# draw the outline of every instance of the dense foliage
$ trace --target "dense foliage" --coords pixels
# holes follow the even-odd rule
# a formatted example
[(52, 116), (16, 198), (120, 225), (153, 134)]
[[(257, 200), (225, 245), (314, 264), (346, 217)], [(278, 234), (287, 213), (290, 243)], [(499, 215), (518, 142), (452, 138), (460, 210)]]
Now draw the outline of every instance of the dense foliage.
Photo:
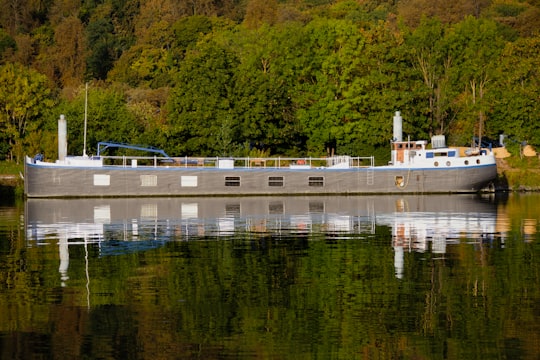
[(466, 145), (479, 133), (493, 138), (503, 133), (514, 141), (540, 145), (539, 99), (540, 79), (540, 4), (534, 1), (498, 0), (431, 2), (427, 7), (426, 0), (394, 1), (375, 0), (227, 1), (197, 0), (176, 2), (169, 0), (60, 2), (0, 1), (3, 10), (0, 16), (0, 157), (19, 161), (23, 154), (44, 153), (48, 159), (56, 158), (55, 133), (58, 114), (65, 114), (68, 120), (69, 153), (82, 154), (85, 84), (89, 82), (87, 153), (95, 153), (96, 142), (108, 140), (157, 146), (174, 155), (241, 155), (256, 149), (269, 154), (293, 155), (297, 154), (324, 155), (333, 147), (340, 153), (363, 155), (386, 151), (391, 134), (391, 118), (395, 109), (403, 112), (405, 136), (425, 139), (434, 134), (446, 134), (455, 145)]

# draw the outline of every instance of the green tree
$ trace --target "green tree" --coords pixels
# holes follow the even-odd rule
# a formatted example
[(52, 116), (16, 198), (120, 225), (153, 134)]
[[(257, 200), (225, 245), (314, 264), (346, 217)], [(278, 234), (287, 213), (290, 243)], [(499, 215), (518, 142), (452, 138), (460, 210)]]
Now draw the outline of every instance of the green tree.
[[(131, 48), (136, 49), (138, 54), (136, 58), (130, 58), (129, 66), (133, 77), (138, 80), (139, 86), (154, 88), (170, 85), (173, 81), (171, 77), (175, 70), (173, 60), (171, 56), (174, 40), (174, 35), (170, 23), (163, 21), (157, 21), (152, 24), (145, 34), (144, 38), (138, 38), (138, 44)], [(122, 54), (132, 55), (131, 49)]]
[(469, 17), (453, 27), (445, 39), (448, 53), (452, 60), (451, 74), (455, 85), (459, 90), (459, 94), (455, 102), (456, 106), (454, 111), (459, 118), (454, 129), (457, 133), (465, 136), (484, 135), (486, 115), (493, 104), (488, 103), (486, 95), (504, 45), (503, 39), (499, 34), (497, 25), (492, 21)]
[(112, 34), (113, 34), (114, 27), (110, 20), (111, 19), (101, 18), (89, 23), (86, 27), (86, 32), (89, 54), (86, 61), (87, 63), (87, 70), (90, 78), (99, 79), (103, 80), (107, 78), (108, 71), (112, 68), (117, 55), (115, 40)]
[(16, 63), (10, 63), (0, 67), (0, 125), (2, 141), (6, 141), (9, 145), (9, 150), (8, 154), (3, 154), (6, 158), (19, 162), (24, 154), (24, 140), (29, 132), (37, 131), (42, 124), (41, 116), (45, 110), (53, 106), (54, 102), (47, 78), (34, 70), (26, 68)]
[(308, 150), (317, 155), (326, 151), (326, 143), (335, 139), (338, 147), (338, 152), (363, 155), (370, 153), (377, 147), (386, 145), (391, 137), (391, 118), (394, 110), (405, 110), (413, 95), (409, 88), (410, 67), (405, 55), (398, 48), (403, 39), (386, 28), (382, 23), (370, 29), (359, 29), (351, 22), (343, 20), (322, 20), (310, 22), (305, 31), (303, 63), (297, 87), (297, 115), (308, 139)]
[(234, 77), (238, 62), (235, 54), (211, 41), (200, 45), (198, 49), (187, 53), (178, 73), (177, 86), (169, 98), (169, 128), (167, 132), (167, 149), (172, 153), (184, 155), (214, 155), (224, 147), (221, 141), (221, 135), (224, 122), (234, 133), (238, 130), (234, 124), (230, 124), (232, 117), (231, 96), (234, 86)]
[(5, 58), (8, 51), (14, 52), (17, 49), (17, 45), (15, 41), (4, 29), (0, 28), (0, 64), (4, 63), (4, 58)]
[[(143, 119), (135, 117), (134, 113), (128, 109), (123, 91), (116, 88), (90, 84), (88, 88), (88, 98), (86, 154), (95, 154), (97, 150), (97, 142), (106, 141), (137, 144), (145, 129)], [(54, 109), (55, 116), (49, 117), (49, 129), (55, 129), (57, 120), (60, 114), (65, 114), (68, 126), (68, 154), (81, 155), (84, 149), (84, 136), (85, 100), (86, 94), (85, 89), (82, 85), (78, 90), (73, 100), (69, 101), (65, 100)]]
[(14, 35), (20, 32), (25, 33), (31, 32), (33, 28), (39, 26), (47, 21), (48, 13), (52, 4), (52, 0), (0, 0), (0, 22), (0, 28), (4, 28), (9, 34)]
[(488, 95), (493, 106), (491, 121), (492, 134), (503, 133), (516, 141), (526, 141), (536, 146), (540, 146), (540, 108), (538, 98), (538, 89), (540, 89), (540, 45), (540, 37), (520, 39), (513, 43), (508, 43), (501, 55), (499, 62), (498, 70), (494, 79), (494, 91)]
[(198, 15), (213, 16), (216, 14), (216, 2), (213, 0), (187, 0), (185, 1), (177, 2), (177, 9), (180, 14), (184, 16), (194, 16)]
[(425, 117), (414, 104), (419, 102), (417, 89), (419, 85), (418, 78), (415, 74), (403, 45), (404, 41), (402, 34), (393, 30), (384, 23), (380, 22), (377, 26), (361, 31), (363, 42), (363, 46), (359, 48), (356, 54), (357, 58), (354, 68), (354, 75), (351, 90), (351, 110), (358, 114), (358, 121), (352, 122), (345, 127), (351, 135), (348, 141), (350, 152), (366, 155), (380, 148), (384, 149), (384, 157), (388, 156), (387, 146), (392, 137), (392, 116), (396, 110), (400, 110), (403, 114), (405, 121), (403, 127), (404, 135), (410, 135), (412, 139), (425, 138), (427, 130), (425, 125), (426, 121)]
[(246, 12), (244, 20), (244, 25), (250, 29), (254, 29), (258, 28), (264, 24), (271, 25), (275, 23), (277, 18), (278, 6), (278, 0), (249, 0), (246, 6)]
[(175, 22), (172, 27), (175, 36), (174, 45), (183, 51), (194, 47), (201, 36), (210, 33), (213, 28), (212, 20), (206, 16), (198, 15), (183, 18)]
[(450, 24), (459, 22), (468, 16), (480, 17), (482, 11), (492, 3), (488, 0), (456, 0), (452, 1), (436, 0), (409, 0), (407, 1), (397, 1), (397, 8), (399, 16), (409, 25), (415, 27), (420, 23), (422, 16), (427, 16), (431, 18), (439, 18), (443, 23)]
[(233, 99), (234, 113), (240, 124), (240, 140), (274, 154), (289, 154), (298, 152), (303, 146), (300, 135), (300, 127), (294, 115), (291, 84), (295, 81), (288, 80), (286, 58), (292, 55), (284, 43), (284, 37), (290, 33), (280, 28), (264, 25), (258, 29), (254, 30), (243, 29), (236, 33), (233, 42), (240, 62), (236, 71), (234, 84)]
[(84, 16), (87, 23), (86, 30), (86, 34), (88, 46), (87, 69), (87, 78), (94, 79), (105, 80), (107, 75), (123, 52), (131, 46), (134, 42), (135, 25), (134, 23), (139, 13), (139, 2), (135, 1), (119, 0), (109, 0), (102, 2), (85, 2), (85, 12)]
[(295, 81), (291, 84), (295, 109), (295, 115), (300, 123), (303, 132), (307, 140), (306, 146), (309, 153), (315, 155), (322, 155), (325, 150), (325, 144), (329, 137), (335, 137), (343, 121), (348, 121), (356, 115), (349, 112), (347, 101), (350, 100), (348, 92), (352, 74), (351, 69), (356, 61), (356, 50), (360, 44), (357, 28), (350, 21), (318, 19), (311, 22), (306, 26), (300, 29), (293, 27), (286, 33), (290, 38), (286, 42), (288, 49), (298, 48), (290, 55), (285, 57), (283, 61), (289, 73), (294, 75)]
[(59, 83), (64, 87), (70, 86), (71, 87), (80, 85), (84, 80), (86, 68), (85, 60), (86, 58), (86, 45), (83, 26), (81, 22), (78, 18), (72, 16), (62, 20), (55, 28), (55, 44), (50, 50), (54, 53), (49, 56), (54, 63), (55, 74)]
[(14, 57), (15, 61), (25, 65), (31, 66), (49, 78), (53, 82), (57, 79), (56, 66), (52, 55), (55, 48), (55, 34), (53, 26), (49, 25), (43, 25), (33, 31), (32, 35), (18, 35), (18, 50)]
[(131, 113), (138, 124), (141, 124), (142, 133), (138, 137), (137, 143), (156, 147), (164, 149), (166, 146), (165, 132), (166, 128), (166, 119), (167, 113), (165, 107), (167, 101), (169, 90), (168, 88), (150, 89), (144, 89), (137, 88), (126, 91), (126, 97), (130, 99), (127, 105), (127, 110)]
[(424, 17), (419, 26), (406, 36), (406, 41), (407, 51), (411, 57), (411, 62), (414, 68), (422, 78), (424, 89), (421, 93), (426, 100), (426, 108), (423, 112), (429, 119), (428, 130), (430, 134), (446, 134), (449, 121), (451, 100), (449, 77), (449, 68), (452, 63), (452, 59), (445, 51), (442, 45), (445, 34), (443, 24), (438, 20)]

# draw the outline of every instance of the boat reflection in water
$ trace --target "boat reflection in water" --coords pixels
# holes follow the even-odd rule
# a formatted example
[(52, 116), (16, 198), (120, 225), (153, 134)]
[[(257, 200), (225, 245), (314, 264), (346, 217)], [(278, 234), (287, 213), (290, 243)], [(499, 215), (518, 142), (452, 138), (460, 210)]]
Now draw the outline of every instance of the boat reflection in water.
[(433, 210), (428, 207), (423, 210), (409, 210), (407, 201), (398, 201), (396, 211), (392, 213), (378, 214), (377, 219), (377, 224), (391, 226), (392, 232), (394, 255), (394, 264), (397, 278), (403, 278), (404, 253), (413, 251), (418, 252), (431, 251), (432, 254), (445, 254), (448, 245), (458, 244), (464, 241), (479, 243), (490, 242), (498, 238), (504, 244), (505, 231), (501, 231), (497, 224), (497, 215), (496, 206), (479, 200), (476, 204), (472, 198), (467, 200), (472, 202), (466, 207), (455, 206), (464, 199), (455, 198), (439, 199), (435, 196), (434, 201), (443, 201), (446, 209)]
[(28, 199), (26, 203), (26, 230), (29, 247), (58, 242), (60, 257), (60, 273), (64, 282), (68, 279), (69, 247), (74, 245), (97, 246), (101, 256), (122, 254), (159, 247), (170, 241), (184, 241), (241, 236), (251, 236), (294, 237), (320, 234), (342, 239), (359, 239), (375, 235), (377, 226), (387, 226), (391, 229), (395, 260), (396, 277), (402, 277), (404, 252), (411, 251), (445, 254), (447, 245), (465, 240), (480, 242), (495, 236), (504, 238), (504, 230), (497, 228), (497, 208), (492, 202), (470, 195), (447, 195), (397, 196), (268, 197), (258, 197), (156, 198), (58, 199)]

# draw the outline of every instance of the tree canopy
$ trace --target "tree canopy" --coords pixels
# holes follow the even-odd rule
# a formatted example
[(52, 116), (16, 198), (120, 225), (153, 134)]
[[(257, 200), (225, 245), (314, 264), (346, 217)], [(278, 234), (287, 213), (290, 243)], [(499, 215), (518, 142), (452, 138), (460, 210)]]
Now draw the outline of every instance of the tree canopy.
[(412, 138), (426, 139), (435, 134), (448, 135), (451, 143), (464, 146), (477, 134), (492, 137), (504, 133), (514, 140), (540, 146), (538, 98), (540, 24), (534, 20), (540, 5), (531, 1), (436, 2), (431, 8), (422, 5), (425, 0), (391, 1), (250, 1), (246, 2), (199, 0), (177, 3), (166, 0), (129, 1), (107, 0), (81, 4), (17, 2), (16, 7), (0, 2), (6, 10), (0, 17), (0, 63), (4, 79), (0, 84), (1, 123), (3, 144), (0, 157), (16, 159), (20, 154), (40, 151), (53, 157), (55, 150), (48, 138), (60, 113), (69, 111), (70, 141), (80, 149), (83, 105), (81, 89), (90, 82), (89, 143), (90, 149), (99, 141), (112, 139), (161, 147), (174, 155), (240, 155), (256, 148), (275, 155), (326, 155), (331, 147), (341, 154), (364, 155), (388, 149), (394, 110), (400, 110), (405, 118), (404, 133)]

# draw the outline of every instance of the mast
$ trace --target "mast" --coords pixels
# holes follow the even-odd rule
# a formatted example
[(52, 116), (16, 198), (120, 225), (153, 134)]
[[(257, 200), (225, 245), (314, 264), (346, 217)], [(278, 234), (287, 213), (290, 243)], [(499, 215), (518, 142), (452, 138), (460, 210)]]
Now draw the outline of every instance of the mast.
[(83, 150), (83, 157), (87, 157), (86, 151), (86, 147), (87, 127), (87, 117), (88, 97), (88, 83), (86, 83), (85, 86), (85, 101), (84, 120), (84, 131)]

